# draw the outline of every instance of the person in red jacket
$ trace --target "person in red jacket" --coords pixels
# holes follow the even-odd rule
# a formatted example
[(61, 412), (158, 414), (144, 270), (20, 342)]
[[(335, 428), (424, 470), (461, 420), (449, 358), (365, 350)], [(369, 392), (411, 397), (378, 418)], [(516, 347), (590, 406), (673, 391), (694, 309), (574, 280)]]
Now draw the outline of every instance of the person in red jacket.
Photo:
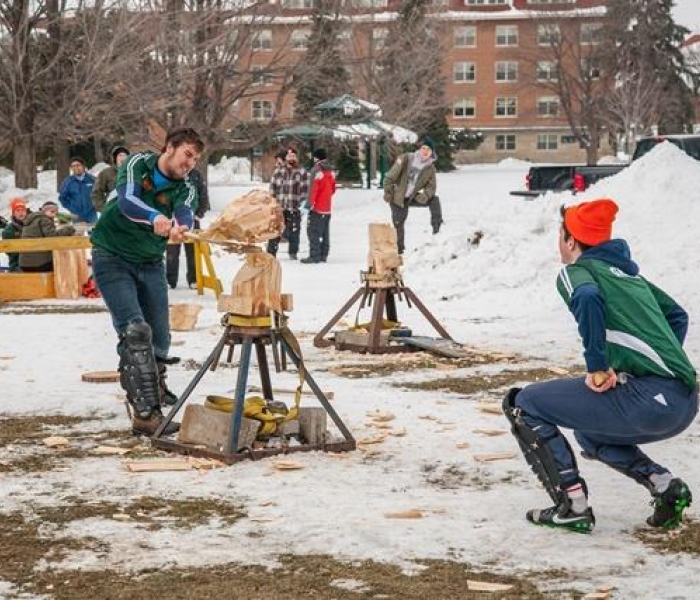
[(329, 237), (329, 228), (331, 212), (332, 197), (336, 189), (336, 182), (335, 175), (327, 160), (327, 153), (325, 149), (319, 148), (313, 152), (315, 163), (310, 173), (309, 212), (307, 227), (307, 232), (310, 248), (309, 257), (303, 259), (299, 262), (307, 264), (326, 262), (330, 248)]

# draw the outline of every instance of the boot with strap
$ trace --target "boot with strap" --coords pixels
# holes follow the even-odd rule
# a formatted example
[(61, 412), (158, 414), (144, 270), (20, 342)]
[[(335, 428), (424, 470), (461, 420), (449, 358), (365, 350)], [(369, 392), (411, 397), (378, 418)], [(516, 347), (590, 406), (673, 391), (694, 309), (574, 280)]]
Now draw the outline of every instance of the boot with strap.
[(158, 369), (158, 380), (159, 400), (160, 406), (172, 406), (176, 404), (178, 400), (178, 396), (169, 389), (166, 384), (167, 372), (167, 363), (159, 360), (157, 361)]

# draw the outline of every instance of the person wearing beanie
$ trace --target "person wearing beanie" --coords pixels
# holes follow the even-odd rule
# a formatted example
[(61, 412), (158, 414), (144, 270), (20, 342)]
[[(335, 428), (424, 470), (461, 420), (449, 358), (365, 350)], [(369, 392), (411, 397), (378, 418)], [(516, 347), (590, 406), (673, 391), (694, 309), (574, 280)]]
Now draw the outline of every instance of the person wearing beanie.
[[(10, 220), (2, 231), (2, 239), (20, 239), (22, 236), (22, 231), (28, 212), (26, 200), (22, 198), (14, 198), (10, 203), (10, 209), (11, 213)], [(8, 253), (9, 267), (9, 272), (20, 272), (19, 260), (20, 253)]]
[(74, 221), (92, 224), (97, 221), (97, 213), (93, 205), (91, 196), (95, 179), (93, 175), (86, 171), (86, 167), (84, 159), (78, 156), (71, 158), (70, 164), (71, 174), (62, 182), (59, 193), (59, 200), (62, 206), (66, 208), (73, 216)]
[[(270, 182), (270, 192), (275, 198), (283, 210), (285, 225), (284, 233), (288, 241), (289, 259), (297, 260), (299, 247), (301, 224), (301, 204), (307, 199), (309, 186), (309, 176), (306, 170), (300, 165), (296, 149), (290, 146), (286, 151), (284, 165), (275, 169)], [(282, 236), (268, 241), (267, 252), (276, 256)]]
[(612, 226), (618, 212), (617, 203), (605, 198), (563, 208), (558, 244), (561, 261), (565, 265), (557, 280), (557, 289), (576, 320), (583, 347), (586, 375), (549, 381), (509, 390), (502, 407), (525, 457), (554, 502), (551, 508), (529, 510), (525, 515), (531, 523), (586, 533), (593, 531), (596, 519), (588, 502), (588, 487), (579, 470), (574, 453), (559, 427), (571, 428), (585, 458), (598, 460), (647, 488), (652, 497), (653, 514), (646, 519), (649, 526), (666, 529), (677, 528), (693, 498), (688, 484), (642, 452), (639, 445), (675, 437), (692, 423), (698, 411), (698, 392), (695, 369), (682, 348), (688, 326), (688, 315), (671, 297), (642, 276), (625, 240), (612, 238)]
[(105, 205), (116, 186), (117, 172), (129, 154), (129, 150), (125, 146), (117, 145), (111, 149), (110, 154), (112, 164), (100, 171), (92, 189), (91, 200), (95, 210), (100, 214), (103, 210)]
[(330, 247), (329, 232), (331, 213), (332, 198), (336, 190), (336, 180), (335, 175), (327, 160), (327, 151), (322, 148), (318, 148), (312, 153), (315, 160), (314, 165), (310, 172), (309, 211), (307, 226), (307, 233), (309, 241), (309, 256), (299, 261), (306, 264), (326, 262), (328, 257)]
[[(29, 214), (24, 220), (21, 237), (24, 239), (71, 236), (75, 234), (75, 229), (72, 225), (56, 228), (55, 222), (58, 212), (58, 205), (52, 201), (47, 201), (41, 206), (39, 211)], [(39, 252), (21, 252), (19, 258), (19, 266), (21, 271), (28, 272), (53, 272), (53, 253), (49, 251), (41, 251)]]
[(384, 179), (384, 200), (390, 205), (393, 224), (396, 230), (398, 251), (402, 255), (405, 248), (405, 222), (407, 218), (409, 207), (416, 206), (428, 206), (430, 213), (430, 220), (433, 234), (437, 234), (443, 222), (440, 200), (436, 193), (436, 170), (434, 164), (437, 158), (434, 141), (426, 136), (419, 141), (416, 152), (400, 155)]

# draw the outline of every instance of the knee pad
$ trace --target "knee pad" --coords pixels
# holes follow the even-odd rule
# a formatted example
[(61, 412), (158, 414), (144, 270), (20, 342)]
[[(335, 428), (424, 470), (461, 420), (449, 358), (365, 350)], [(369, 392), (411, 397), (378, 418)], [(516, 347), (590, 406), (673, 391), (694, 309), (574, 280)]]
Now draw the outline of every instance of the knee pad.
[(539, 435), (537, 431), (525, 423), (523, 410), (515, 405), (515, 398), (522, 388), (511, 388), (506, 395), (502, 405), (504, 413), (511, 425), (511, 431), (518, 443), (529, 466), (557, 506), (569, 501), (562, 487), (562, 479), (551, 451), (547, 445), (547, 441)]
[(127, 398), (141, 418), (147, 418), (155, 408), (159, 408), (159, 381), (158, 370), (152, 345), (152, 335), (150, 326), (145, 323), (131, 323), (127, 327), (123, 337), (123, 341), (120, 364), (120, 382), (127, 394)]

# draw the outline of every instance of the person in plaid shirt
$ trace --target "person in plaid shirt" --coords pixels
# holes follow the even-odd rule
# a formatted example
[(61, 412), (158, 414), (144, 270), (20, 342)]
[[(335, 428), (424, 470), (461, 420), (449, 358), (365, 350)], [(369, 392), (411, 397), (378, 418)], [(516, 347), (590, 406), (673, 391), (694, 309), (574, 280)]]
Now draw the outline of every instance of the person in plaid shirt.
[[(270, 191), (282, 208), (285, 222), (285, 230), (289, 244), (289, 256), (291, 260), (297, 260), (299, 246), (301, 223), (301, 204), (308, 198), (309, 184), (308, 172), (299, 163), (296, 150), (290, 146), (287, 151), (284, 165), (275, 169), (270, 182)], [(266, 251), (276, 257), (281, 237), (269, 240)]]

